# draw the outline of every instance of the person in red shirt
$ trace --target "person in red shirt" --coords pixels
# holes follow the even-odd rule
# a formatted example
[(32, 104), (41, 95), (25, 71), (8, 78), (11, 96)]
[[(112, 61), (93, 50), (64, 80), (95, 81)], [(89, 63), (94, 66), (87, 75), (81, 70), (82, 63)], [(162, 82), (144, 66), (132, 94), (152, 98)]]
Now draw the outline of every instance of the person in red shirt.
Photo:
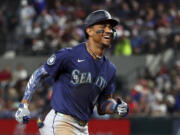
[(10, 81), (12, 78), (12, 74), (10, 70), (10, 68), (11, 67), (7, 66), (5, 68), (0, 71), (0, 82), (5, 81)]

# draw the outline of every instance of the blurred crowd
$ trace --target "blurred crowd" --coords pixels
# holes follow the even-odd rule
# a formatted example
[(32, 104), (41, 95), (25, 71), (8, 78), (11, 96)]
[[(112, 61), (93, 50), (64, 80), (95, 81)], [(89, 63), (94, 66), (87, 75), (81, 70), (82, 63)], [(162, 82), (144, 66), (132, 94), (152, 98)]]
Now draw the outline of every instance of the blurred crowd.
[[(18, 107), (21, 100), (22, 100), (27, 83), (29, 79), (29, 75), (27, 70), (24, 68), (23, 64), (20, 63), (16, 66), (18, 67), (14, 70), (13, 70), (7, 65), (3, 68), (5, 69), (0, 70), (0, 118), (4, 118), (10, 117), (8, 118), (14, 117), (14, 114)], [(51, 95), (52, 93), (51, 83), (51, 79), (47, 78), (39, 88), (38, 88), (33, 96), (32, 101), (30, 107), (32, 117), (40, 116), (38, 115), (40, 114), (46, 114), (47, 111), (49, 111)]]
[(163, 51), (169, 48), (178, 49), (179, 51), (180, 37), (180, 1), (178, 0), (122, 0), (66, 0), (67, 1), (59, 0), (16, 0), (12, 1), (8, 0), (0, 3), (0, 55), (10, 56), (21, 55), (48, 55), (61, 48), (74, 46), (80, 42), (85, 41), (84, 29), (83, 24), (85, 17), (92, 11), (99, 9), (107, 9), (116, 19), (120, 20), (120, 24), (117, 28), (117, 37), (109, 51), (110, 54), (115, 55), (131, 55), (135, 54), (137, 55), (151, 53), (155, 54)]
[(175, 64), (169, 68), (163, 64), (162, 64), (160, 69), (158, 73), (154, 75), (153, 75), (149, 72), (148, 68), (146, 68), (140, 71), (137, 79), (136, 82), (126, 97), (126, 102), (129, 104), (130, 108), (130, 113), (131, 115), (142, 116), (152, 116), (156, 117), (167, 116), (180, 116), (180, 60), (177, 60)]

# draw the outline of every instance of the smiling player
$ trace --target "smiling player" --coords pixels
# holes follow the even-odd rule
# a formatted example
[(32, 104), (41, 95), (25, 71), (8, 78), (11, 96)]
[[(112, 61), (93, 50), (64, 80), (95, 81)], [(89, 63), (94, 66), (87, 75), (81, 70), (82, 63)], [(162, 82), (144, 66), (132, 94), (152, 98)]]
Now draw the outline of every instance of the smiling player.
[(128, 106), (125, 102), (121, 101), (117, 103), (113, 98), (112, 100), (112, 95), (115, 89), (115, 80), (116, 70), (114, 66), (104, 55), (105, 49), (110, 47), (114, 32), (114, 27), (119, 23), (114, 19), (112, 19), (110, 14), (105, 10), (98, 10), (93, 12), (88, 15), (85, 21), (85, 33), (88, 40), (84, 43), (82, 43), (72, 48), (65, 48), (60, 50), (55, 53), (48, 59), (46, 63), (36, 70), (32, 75), (27, 85), (23, 99), (20, 105), (18, 110), (15, 115), (17, 122), (24, 123), (28, 122), (30, 113), (28, 109), (29, 104), (34, 91), (36, 90), (42, 79), (47, 76), (51, 76), (54, 80), (53, 89), (53, 93), (51, 101), (51, 105), (52, 109), (47, 115), (44, 121), (44, 127), (40, 129), (41, 135), (88, 135), (88, 124), (87, 124), (90, 119), (93, 112), (93, 108), (97, 103), (99, 114), (112, 114), (116, 113), (123, 117), (128, 114)]

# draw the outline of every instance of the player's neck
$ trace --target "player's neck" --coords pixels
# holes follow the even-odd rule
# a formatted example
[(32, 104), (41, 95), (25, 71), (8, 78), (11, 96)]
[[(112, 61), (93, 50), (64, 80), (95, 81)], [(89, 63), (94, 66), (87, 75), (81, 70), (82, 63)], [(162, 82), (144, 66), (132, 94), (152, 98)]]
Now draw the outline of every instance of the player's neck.
[(90, 41), (89, 39), (86, 43), (86, 47), (88, 52), (92, 55), (94, 59), (101, 59), (103, 57), (105, 48), (102, 48), (104, 47), (98, 44), (94, 44), (96, 43)]

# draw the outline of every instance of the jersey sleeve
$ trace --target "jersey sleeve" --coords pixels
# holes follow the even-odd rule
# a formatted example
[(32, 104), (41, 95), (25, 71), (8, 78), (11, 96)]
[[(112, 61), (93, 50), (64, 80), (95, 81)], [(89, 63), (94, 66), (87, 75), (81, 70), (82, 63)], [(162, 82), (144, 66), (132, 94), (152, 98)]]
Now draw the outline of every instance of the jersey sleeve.
[(68, 49), (61, 49), (61, 50), (57, 52), (50, 56), (44, 65), (45, 70), (47, 71), (50, 76), (54, 78), (58, 73), (64, 69), (65, 69), (66, 66), (68, 62), (67, 63), (68, 57), (68, 53), (69, 53)]

